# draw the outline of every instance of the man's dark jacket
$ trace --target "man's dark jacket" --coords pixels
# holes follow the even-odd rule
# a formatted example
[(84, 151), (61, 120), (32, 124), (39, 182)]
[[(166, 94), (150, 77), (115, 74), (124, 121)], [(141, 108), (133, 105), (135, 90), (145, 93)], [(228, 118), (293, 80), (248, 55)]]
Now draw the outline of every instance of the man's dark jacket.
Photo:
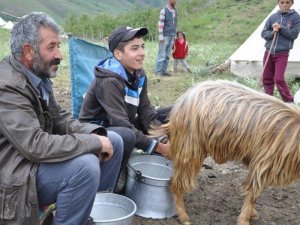
[(10, 56), (0, 61), (0, 225), (36, 225), (38, 222), (38, 204), (36, 188), (36, 175), (39, 163), (52, 163), (64, 161), (86, 153), (98, 153), (101, 149), (101, 143), (97, 137), (89, 134), (100, 127), (92, 124), (82, 124), (78, 121), (73, 119), (71, 114), (61, 110), (55, 101), (51, 92), (50, 96), (49, 105), (45, 106), (38, 91), (24, 74), (21, 64), (14, 57)]

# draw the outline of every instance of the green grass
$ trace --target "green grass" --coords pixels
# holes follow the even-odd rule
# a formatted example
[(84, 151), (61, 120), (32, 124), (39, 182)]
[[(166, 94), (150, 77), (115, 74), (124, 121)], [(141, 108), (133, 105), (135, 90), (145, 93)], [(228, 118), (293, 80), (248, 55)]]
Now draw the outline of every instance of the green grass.
[[(230, 56), (237, 46), (229, 43), (208, 43), (204, 45), (202, 44), (194, 44), (190, 46), (190, 54), (187, 60), (193, 72), (192, 74), (186, 73), (181, 66), (181, 72), (179, 72), (175, 75), (171, 77), (164, 77), (159, 79), (155, 77), (154, 70), (157, 54), (158, 46), (156, 42), (147, 42), (146, 45), (147, 53), (146, 58), (145, 67), (149, 81), (149, 95), (151, 100), (154, 105), (161, 106), (170, 105), (183, 93), (188, 89), (197, 83), (206, 80), (213, 80), (220, 79), (235, 80), (248, 86), (252, 87), (256, 87), (258, 83), (258, 79), (253, 78), (251, 79), (243, 79), (236, 76), (227, 71), (220, 73), (212, 73), (213, 69), (224, 62)], [(169, 71), (173, 72), (173, 60), (171, 59), (169, 66)]]
[(2, 58), (6, 55), (9, 54), (10, 50), (9, 41), (9, 36), (10, 34), (8, 30), (4, 29), (0, 29), (0, 58)]
[(178, 9), (180, 10), (179, 25), (179, 30), (186, 31), (189, 40), (195, 42), (221, 42), (242, 43), (257, 27), (276, 5), (276, 2), (272, 0), (260, 1), (250, 0), (252, 1), (242, 0), (217, 0), (213, 1), (199, 0), (193, 0), (188, 3), (186, 2), (179, 3)]
[[(241, 0), (237, 1), (227, 0), (188, 0), (184, 1), (178, 1), (177, 7), (178, 11), (178, 29), (185, 32), (188, 40), (193, 43), (211, 43), (222, 42), (237, 44), (241, 44), (257, 27), (276, 5), (273, 0), (259, 1), (251, 1)], [(160, 8), (148, 9), (141, 7), (129, 13), (125, 13), (117, 15), (105, 15), (101, 14), (96, 17), (84, 15), (84, 17), (70, 17), (64, 24), (65, 31), (72, 33), (77, 36), (85, 38), (97, 39), (108, 36), (110, 32), (118, 26), (127, 25), (134, 27), (146, 26), (149, 31), (148, 37), (149, 41), (157, 39), (157, 23)]]

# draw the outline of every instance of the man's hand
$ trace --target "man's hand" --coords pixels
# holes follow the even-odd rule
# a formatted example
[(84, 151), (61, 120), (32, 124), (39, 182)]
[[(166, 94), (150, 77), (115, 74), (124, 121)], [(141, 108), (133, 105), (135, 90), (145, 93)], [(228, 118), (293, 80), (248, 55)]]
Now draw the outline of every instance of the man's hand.
[(110, 160), (113, 155), (113, 148), (111, 143), (109, 139), (110, 138), (108, 138), (104, 136), (96, 135), (99, 139), (102, 145), (102, 150), (100, 154), (99, 153), (98, 157), (102, 162), (102, 160), (105, 161)]

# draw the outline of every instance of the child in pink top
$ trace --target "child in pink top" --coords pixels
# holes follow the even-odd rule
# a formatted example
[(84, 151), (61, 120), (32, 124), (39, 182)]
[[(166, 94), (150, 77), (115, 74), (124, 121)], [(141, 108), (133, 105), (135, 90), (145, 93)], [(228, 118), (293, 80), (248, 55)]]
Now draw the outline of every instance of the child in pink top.
[(181, 62), (187, 71), (191, 73), (192, 72), (190, 69), (188, 64), (185, 59), (187, 57), (188, 53), (188, 43), (186, 40), (185, 34), (181, 31), (178, 31), (176, 35), (176, 38), (173, 47), (173, 53), (172, 53), (174, 60), (174, 70), (175, 74), (177, 72), (177, 68), (178, 62)]

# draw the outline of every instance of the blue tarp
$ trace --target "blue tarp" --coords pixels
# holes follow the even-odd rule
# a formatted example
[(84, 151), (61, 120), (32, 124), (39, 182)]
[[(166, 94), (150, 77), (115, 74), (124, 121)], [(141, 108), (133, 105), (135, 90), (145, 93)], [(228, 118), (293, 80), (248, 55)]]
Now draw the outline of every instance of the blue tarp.
[(83, 99), (83, 96), (86, 92), (91, 82), (94, 78), (94, 68), (100, 60), (111, 56), (113, 54), (106, 48), (86, 41), (77, 37), (69, 36), (68, 38), (70, 61), (70, 78), (71, 86), (72, 108), (72, 113), (74, 118), (78, 118)]

